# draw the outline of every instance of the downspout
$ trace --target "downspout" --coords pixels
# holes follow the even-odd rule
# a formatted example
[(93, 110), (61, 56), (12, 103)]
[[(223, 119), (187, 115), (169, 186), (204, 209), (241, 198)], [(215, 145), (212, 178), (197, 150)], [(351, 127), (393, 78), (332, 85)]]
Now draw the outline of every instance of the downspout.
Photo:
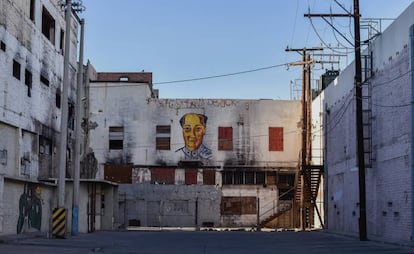
[(409, 31), (410, 37), (410, 55), (409, 64), (411, 72), (411, 208), (412, 206), (411, 215), (411, 240), (414, 240), (414, 200), (413, 196), (414, 192), (414, 74), (413, 76), (414, 68), (414, 26), (413, 24), (410, 28), (410, 33)]

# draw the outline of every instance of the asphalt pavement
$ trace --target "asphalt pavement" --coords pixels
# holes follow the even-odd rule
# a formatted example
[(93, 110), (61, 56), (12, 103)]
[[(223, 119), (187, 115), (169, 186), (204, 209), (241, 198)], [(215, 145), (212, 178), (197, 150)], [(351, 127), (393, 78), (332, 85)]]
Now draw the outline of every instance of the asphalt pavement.
[(225, 253), (231, 254), (258, 253), (281, 253), (285, 254), (294, 253), (319, 254), (332, 253), (337, 254), (348, 253), (357, 254), (361, 253), (368, 254), (374, 253), (379, 254), (385, 254), (414, 253), (414, 248), (409, 246), (402, 246), (370, 241), (360, 241), (355, 238), (318, 231), (298, 232), (291, 231), (277, 232), (255, 232), (233, 231), (213, 231), (153, 230), (146, 231), (97, 232), (88, 234), (80, 234), (76, 236), (70, 236), (66, 239), (55, 239), (40, 235), (33, 237), (0, 238), (0, 254), (34, 254), (39, 253), (43, 254), (56, 253), (60, 254), (106, 253), (144, 254), (185, 253), (214, 253), (218, 254)]

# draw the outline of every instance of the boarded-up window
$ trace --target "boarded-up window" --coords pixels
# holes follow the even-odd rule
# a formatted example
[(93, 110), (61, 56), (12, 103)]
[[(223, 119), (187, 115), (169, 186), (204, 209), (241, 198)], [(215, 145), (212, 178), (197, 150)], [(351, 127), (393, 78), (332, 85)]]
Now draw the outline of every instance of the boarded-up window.
[(267, 185), (276, 185), (277, 181), (277, 176), (276, 172), (272, 171), (268, 171), (270, 172), (267, 172), (267, 178), (266, 176), (267, 183), (266, 181)]
[(188, 185), (192, 185), (197, 184), (197, 170), (195, 169), (186, 169), (185, 172), (185, 184)]
[(168, 125), (160, 125), (156, 126), (156, 150), (170, 150), (170, 143), (171, 131), (171, 127)]
[(283, 128), (281, 127), (269, 127), (269, 151), (283, 151), (284, 148), (283, 143)]
[(232, 127), (218, 127), (218, 135), (219, 133), (218, 142), (218, 150), (222, 150), (229, 151), (233, 150), (233, 131)]
[(175, 178), (175, 169), (173, 168), (152, 168), (151, 171), (151, 182), (157, 184), (174, 184)]
[(215, 170), (203, 170), (203, 184), (206, 185), (215, 185)]
[(104, 170), (104, 176), (105, 180), (106, 180), (119, 183), (132, 183), (132, 165), (105, 165)]
[(256, 197), (223, 197), (221, 203), (221, 214), (224, 215), (233, 215), (252, 214), (256, 214), (257, 212), (257, 201)]
[(123, 145), (124, 133), (123, 127), (109, 127), (109, 149), (117, 150), (121, 150), (123, 149)]

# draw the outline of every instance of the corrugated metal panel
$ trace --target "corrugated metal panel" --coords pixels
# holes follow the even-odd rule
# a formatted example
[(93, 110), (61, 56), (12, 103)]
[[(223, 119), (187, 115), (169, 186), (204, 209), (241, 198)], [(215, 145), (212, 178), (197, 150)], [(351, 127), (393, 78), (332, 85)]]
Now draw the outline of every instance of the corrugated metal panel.
[(215, 170), (203, 170), (203, 184), (206, 185), (215, 185)]
[(132, 165), (105, 165), (104, 168), (104, 176), (105, 180), (106, 180), (119, 183), (132, 183)]
[(219, 138), (218, 136), (219, 141), (218, 146), (218, 150), (222, 150), (229, 151), (233, 150), (233, 131), (232, 127), (218, 127)]
[(283, 151), (284, 148), (283, 143), (283, 127), (269, 127), (269, 151)]
[(152, 168), (151, 171), (151, 181), (155, 183), (170, 184), (174, 184), (175, 182), (175, 169), (173, 168)]
[(190, 185), (197, 184), (197, 170), (195, 169), (185, 169), (185, 183), (186, 185)]

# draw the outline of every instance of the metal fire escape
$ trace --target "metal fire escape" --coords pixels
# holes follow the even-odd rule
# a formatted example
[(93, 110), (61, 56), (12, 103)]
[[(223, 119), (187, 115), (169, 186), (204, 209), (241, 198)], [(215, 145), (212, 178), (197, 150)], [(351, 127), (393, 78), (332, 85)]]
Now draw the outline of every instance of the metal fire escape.
[(381, 20), (366, 19), (361, 21), (361, 30), (366, 33), (367, 39), (361, 43), (362, 51), (361, 55), (362, 77), (362, 98), (357, 98), (362, 100), (363, 128), (364, 153), (365, 163), (365, 168), (371, 168), (373, 159), (372, 154), (372, 87), (371, 78), (374, 74), (373, 73), (373, 54), (371, 48), (371, 41), (377, 36), (381, 33)]

